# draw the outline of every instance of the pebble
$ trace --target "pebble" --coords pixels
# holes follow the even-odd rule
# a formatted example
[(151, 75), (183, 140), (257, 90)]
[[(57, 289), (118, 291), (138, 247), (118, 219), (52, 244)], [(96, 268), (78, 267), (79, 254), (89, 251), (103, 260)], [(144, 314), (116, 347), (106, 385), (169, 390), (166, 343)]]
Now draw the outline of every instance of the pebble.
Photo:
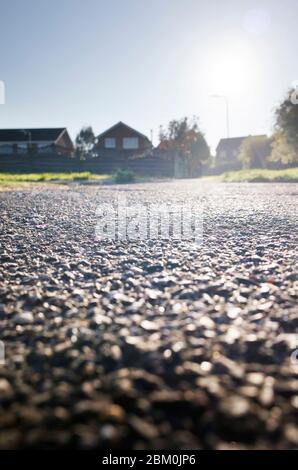
[(34, 317), (32, 314), (32, 313), (27, 312), (23, 312), (15, 316), (15, 320), (16, 324), (22, 325), (31, 324), (34, 322)]
[(240, 396), (228, 396), (230, 397), (224, 399), (220, 404), (220, 410), (225, 414), (234, 418), (238, 418), (248, 413), (250, 407), (249, 402), (248, 400)]
[(10, 384), (6, 379), (2, 378), (0, 378), (0, 402), (5, 399), (10, 398), (13, 396), (13, 390)]

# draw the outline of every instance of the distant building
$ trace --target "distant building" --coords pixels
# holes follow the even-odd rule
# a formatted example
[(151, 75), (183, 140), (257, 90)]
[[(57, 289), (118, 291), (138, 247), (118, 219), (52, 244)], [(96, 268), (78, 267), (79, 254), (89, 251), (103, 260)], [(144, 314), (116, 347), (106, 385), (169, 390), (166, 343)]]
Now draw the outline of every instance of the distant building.
[(152, 148), (152, 145), (148, 137), (120, 121), (116, 124), (99, 135), (96, 140), (95, 149), (94, 149), (96, 153), (104, 155), (112, 155), (120, 152), (122, 154), (136, 154), (144, 152), (144, 151)]
[(27, 128), (25, 129), (0, 129), (0, 155), (45, 154), (69, 155), (73, 153), (74, 147), (71, 139), (66, 128)]
[[(220, 140), (216, 148), (216, 162), (215, 160), (216, 167), (219, 167), (226, 171), (242, 169), (242, 164), (238, 159), (240, 151), (240, 148), (243, 142), (246, 138), (251, 136), (243, 136), (243, 137), (224, 138)], [(253, 136), (251, 137), (266, 137), (266, 135), (259, 135), (257, 136)]]

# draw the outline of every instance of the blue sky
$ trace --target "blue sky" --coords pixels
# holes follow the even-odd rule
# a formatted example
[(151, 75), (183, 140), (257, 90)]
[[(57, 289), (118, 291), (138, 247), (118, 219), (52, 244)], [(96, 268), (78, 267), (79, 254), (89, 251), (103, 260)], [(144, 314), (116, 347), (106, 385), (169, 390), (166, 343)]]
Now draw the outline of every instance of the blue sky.
[(215, 93), (223, 93), (228, 97), (230, 110), (230, 134), (235, 136), (271, 132), (274, 107), (298, 76), (297, 57), (298, 31), (297, 25), (298, 4), (296, 0), (273, 1), (235, 0), (83, 0), (0, 0), (0, 78), (6, 85), (6, 104), (0, 106), (0, 127), (24, 127), (67, 126), (73, 138), (83, 125), (91, 125), (97, 134), (121, 119), (149, 136), (152, 128), (156, 143), (159, 125), (186, 115), (198, 115), (209, 144), (214, 148), (219, 138), (226, 134), (224, 101), (209, 97)]

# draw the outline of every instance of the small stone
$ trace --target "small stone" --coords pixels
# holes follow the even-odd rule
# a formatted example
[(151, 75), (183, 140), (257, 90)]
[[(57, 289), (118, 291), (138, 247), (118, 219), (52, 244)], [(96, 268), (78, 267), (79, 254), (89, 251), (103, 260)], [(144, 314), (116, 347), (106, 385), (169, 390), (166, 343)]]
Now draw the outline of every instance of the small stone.
[(12, 387), (8, 381), (8, 380), (5, 379), (4, 378), (0, 379), (0, 400), (3, 399), (7, 399), (12, 397), (13, 395), (13, 391)]
[(129, 421), (134, 430), (138, 432), (141, 436), (149, 440), (156, 438), (158, 434), (158, 431), (155, 426), (154, 426), (150, 423), (149, 422), (134, 415), (130, 417)]
[(232, 417), (237, 418), (243, 416), (248, 413), (250, 407), (249, 402), (248, 400), (240, 396), (236, 395), (224, 399), (220, 404), (220, 410), (225, 414)]
[(298, 445), (298, 427), (294, 424), (290, 423), (292, 424), (288, 424), (285, 426), (285, 430), (284, 432), (287, 439), (291, 444)]
[(146, 320), (145, 320), (141, 322), (141, 327), (146, 330), (150, 331), (154, 331), (158, 329), (157, 324), (154, 322)]
[(246, 379), (250, 384), (255, 385), (261, 385), (264, 381), (264, 374), (255, 372), (257, 373), (249, 373), (246, 375)]
[(16, 323), (22, 325), (31, 324), (34, 322), (34, 318), (32, 314), (33, 313), (27, 312), (26, 312), (18, 314), (15, 318), (15, 321)]

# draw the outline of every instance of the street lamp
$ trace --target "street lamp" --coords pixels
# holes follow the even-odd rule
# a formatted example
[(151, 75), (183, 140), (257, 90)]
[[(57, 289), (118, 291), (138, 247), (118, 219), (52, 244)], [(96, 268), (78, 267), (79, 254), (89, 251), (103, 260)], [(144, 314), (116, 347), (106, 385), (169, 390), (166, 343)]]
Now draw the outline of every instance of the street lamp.
[(230, 131), (229, 114), (229, 107), (228, 98), (224, 95), (219, 94), (215, 94), (210, 96), (213, 98), (220, 98), (224, 100), (225, 101), (226, 111), (226, 124), (227, 138), (229, 138)]

